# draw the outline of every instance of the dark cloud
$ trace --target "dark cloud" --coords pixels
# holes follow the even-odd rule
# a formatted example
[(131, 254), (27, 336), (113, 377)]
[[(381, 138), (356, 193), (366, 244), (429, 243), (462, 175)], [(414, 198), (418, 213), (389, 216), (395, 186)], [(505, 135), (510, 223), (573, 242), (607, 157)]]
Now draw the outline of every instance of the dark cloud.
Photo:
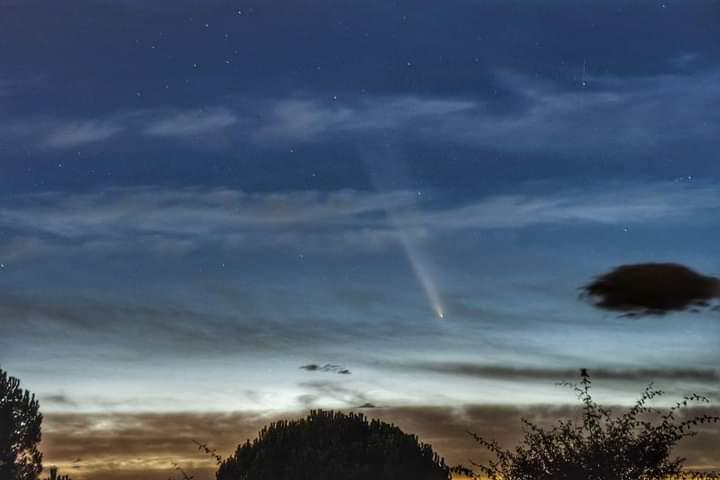
[(675, 311), (697, 311), (708, 306), (720, 293), (720, 283), (717, 278), (703, 275), (683, 265), (671, 263), (645, 263), (639, 264), (622, 265), (609, 272), (598, 277), (592, 282), (582, 287), (582, 295), (592, 301), (596, 307), (608, 310), (623, 312), (627, 315), (655, 314), (660, 315)]
[[(164, 480), (171, 476), (173, 462), (180, 464), (186, 470), (195, 474), (198, 480), (213, 479), (213, 460), (197, 450), (194, 440), (206, 443), (224, 456), (232, 453), (239, 443), (255, 436), (262, 426), (278, 419), (303, 416), (306, 412), (286, 412), (272, 415), (257, 413), (91, 414), (51, 414), (46, 416), (43, 447), (47, 465), (58, 464), (78, 479), (101, 478), (112, 480), (139, 478), (150, 480)], [(572, 406), (535, 406), (521, 407), (482, 405), (469, 405), (461, 407), (400, 407), (372, 409), (372, 417), (396, 424), (405, 431), (418, 434), (421, 440), (429, 443), (452, 464), (488, 461), (488, 453), (478, 448), (468, 434), (468, 430), (496, 440), (506, 447), (512, 447), (522, 436), (522, 418), (526, 418), (542, 426), (548, 426), (560, 419), (579, 418), (580, 408)], [(703, 425), (698, 436), (682, 441), (676, 453), (688, 458), (688, 465), (720, 469), (720, 454), (716, 447), (720, 442), (720, 431), (717, 426)], [(688, 410), (685, 415), (707, 414), (720, 415), (717, 407), (696, 407)], [(84, 459), (80, 462), (74, 461), (80, 456)]]
[(333, 364), (326, 364), (322, 365), (314, 364), (307, 364), (298, 368), (308, 371), (318, 371), (334, 373), (344, 375), (350, 375), (352, 371), (339, 365)]
[[(508, 381), (535, 381), (542, 382), (565, 381), (572, 381), (578, 379), (579, 371), (575, 369), (515, 367), (498, 365), (485, 365), (473, 363), (457, 362), (417, 362), (415, 363), (387, 363), (382, 366), (394, 370), (402, 370), (463, 376)], [(711, 368), (703, 369), (663, 369), (659, 368), (617, 369), (599, 368), (590, 370), (591, 378), (598, 380), (627, 381), (648, 382), (652, 381), (691, 382), (700, 382), (713, 384), (720, 381), (720, 370)]]

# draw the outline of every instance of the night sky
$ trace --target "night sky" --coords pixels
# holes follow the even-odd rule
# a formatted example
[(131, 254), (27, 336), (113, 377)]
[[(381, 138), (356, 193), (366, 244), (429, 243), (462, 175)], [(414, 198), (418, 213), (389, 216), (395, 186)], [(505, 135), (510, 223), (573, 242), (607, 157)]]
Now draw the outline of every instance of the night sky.
[[(599, 310), (578, 297), (578, 288), (619, 264), (672, 260), (709, 275), (720, 275), (720, 4), (716, 1), (598, 1), (255, 0), (0, 0), (0, 365), (38, 394), (45, 417), (45, 463), (63, 465), (75, 478), (167, 478), (173, 461), (202, 470), (210, 464), (189, 440), (206, 441), (226, 454), (270, 419), (298, 415), (311, 408), (368, 408), (365, 413), (393, 420), (431, 443), (454, 463), (483, 458), (463, 434), (466, 428), (512, 440), (521, 414), (550, 419), (566, 413), (574, 395), (555, 383), (574, 379), (581, 366), (595, 373), (597, 397), (611, 404), (628, 404), (651, 379), (672, 396), (696, 391), (720, 400), (720, 311), (629, 318)], [(690, 447), (691, 464), (720, 468), (720, 456), (707, 439)]]

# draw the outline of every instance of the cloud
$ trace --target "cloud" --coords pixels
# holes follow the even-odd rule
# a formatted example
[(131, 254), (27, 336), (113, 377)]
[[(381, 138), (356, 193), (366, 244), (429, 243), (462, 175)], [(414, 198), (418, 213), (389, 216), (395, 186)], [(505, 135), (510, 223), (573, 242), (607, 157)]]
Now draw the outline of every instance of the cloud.
[(0, 210), (0, 225), (7, 240), (0, 244), (0, 259), (21, 259), (35, 255), (68, 254), (74, 251), (101, 255), (113, 253), (184, 254), (206, 246), (229, 250), (278, 250), (342, 254), (363, 252), (370, 253), (398, 246), (402, 241), (397, 225), (389, 221), (388, 213), (401, 220), (402, 233), (417, 242), (430, 241), (442, 234), (463, 230), (520, 229), (543, 225), (599, 224), (614, 225), (665, 223), (707, 222), (720, 212), (720, 189), (709, 183), (654, 182), (641, 185), (605, 184), (582, 190), (568, 189), (525, 194), (498, 194), (482, 196), (460, 203), (433, 204), (428, 202), (418, 203), (416, 192), (402, 190), (379, 192), (353, 190), (250, 193), (226, 188), (185, 188), (175, 189), (158, 187), (110, 188), (102, 192), (78, 193), (49, 192), (6, 197)]
[(72, 398), (65, 394), (50, 394), (46, 395), (42, 395), (39, 399), (43, 405), (51, 405), (65, 407), (75, 407), (78, 405)]
[(419, 126), (426, 122), (436, 121), (444, 116), (455, 114), (474, 108), (474, 102), (467, 100), (424, 98), (408, 96), (401, 97), (383, 97), (347, 103), (332, 101), (321, 101), (310, 98), (303, 99), (280, 100), (271, 104), (268, 114), (257, 125), (255, 139), (261, 142), (294, 141), (312, 141), (319, 140), (330, 134), (385, 130)]
[[(387, 209), (403, 209), (415, 203), (415, 194), (405, 191), (378, 193), (348, 190), (330, 192), (310, 191), (254, 194), (237, 190), (188, 188), (176, 190), (148, 187), (147, 188), (109, 189), (104, 192), (74, 195), (51, 193), (19, 197), (17, 206), (0, 209), (0, 227), (9, 230), (6, 241), (0, 245), (0, 258), (9, 260), (56, 253), (65, 255), (75, 251), (94, 254), (120, 253), (183, 254), (210, 244), (220, 248), (233, 250), (284, 249), (311, 252), (338, 253), (379, 250), (399, 243), (398, 232), (385, 222), (384, 214)], [(421, 239), (428, 235), (422, 227), (410, 229), (407, 234)]]
[(52, 128), (41, 142), (46, 148), (70, 148), (103, 141), (115, 136), (123, 130), (122, 126), (114, 124), (108, 121), (83, 121), (79, 122), (74, 122)]
[(582, 287), (583, 295), (589, 298), (598, 308), (622, 312), (632, 316), (647, 314), (665, 314), (673, 311), (694, 310), (710, 306), (710, 302), (720, 296), (720, 279), (700, 274), (683, 265), (668, 263), (646, 263), (643, 264), (622, 265), (598, 277), (590, 283)]
[(212, 233), (222, 229), (265, 226), (294, 225), (311, 222), (340, 222), (350, 217), (381, 213), (387, 209), (404, 208), (415, 201), (412, 192), (400, 191), (383, 193), (343, 190), (331, 192), (307, 191), (276, 193), (247, 193), (240, 190), (188, 188), (174, 190), (154, 187), (109, 189), (100, 193), (69, 195), (58, 193), (32, 195), (23, 197), (26, 204), (0, 210), (0, 223), (8, 227), (40, 230), (63, 238), (93, 234), (117, 234), (121, 232), (181, 234), (191, 235)]
[[(659, 146), (684, 141), (717, 143), (711, 132), (720, 125), (720, 115), (706, 107), (720, 99), (720, 70), (714, 70), (681, 75), (662, 75), (640, 78), (593, 77), (589, 79), (589, 88), (580, 90), (560, 86), (508, 72), (501, 73), (500, 79), (512, 92), (525, 99), (526, 107), (517, 112), (461, 118), (451, 122), (447, 133), (455, 132), (457, 138), (471, 143), (509, 151), (529, 151), (582, 153), (592, 149), (610, 150), (620, 148), (657, 150)], [(681, 128), (683, 124), (693, 128)]]
[(311, 372), (317, 371), (334, 373), (344, 375), (349, 375), (351, 374), (350, 370), (343, 367), (339, 365), (331, 364), (317, 365), (319, 364), (308, 364), (298, 367), (301, 369)]
[[(6, 144), (36, 149), (43, 151), (68, 149), (93, 144), (99, 144), (123, 134), (129, 138), (145, 136), (172, 139), (180, 141), (202, 138), (225, 130), (239, 122), (239, 116), (226, 107), (206, 107), (204, 108), (182, 109), (156, 108), (152, 109), (114, 111), (92, 118), (68, 118), (49, 116), (8, 119), (0, 128), (0, 137)], [(208, 141), (207, 146), (214, 145)]]
[[(98, 118), (69, 120), (61, 118), (11, 119), (0, 130), (0, 138), (51, 148), (66, 148), (109, 140), (121, 132), (131, 136), (163, 138), (171, 142), (206, 137), (212, 140), (197, 143), (207, 148), (232, 148), (250, 143), (263, 148), (285, 147), (290, 143), (320, 143), (357, 138), (364, 145), (376, 138), (384, 141), (388, 132), (401, 133), (414, 141), (483, 147), (499, 151), (548, 155), (588, 156), (595, 152), (639, 151), (658, 153), (677, 143), (718, 147), (716, 132), (720, 129), (720, 112), (708, 107), (720, 100), (720, 70), (686, 70), (677, 73), (642, 77), (586, 76), (586, 86), (570, 81), (552, 81), (510, 70), (496, 70), (494, 81), (496, 88), (506, 93), (501, 98), (491, 95), (482, 96), (448, 97), (409, 95), (348, 95), (333, 99), (317, 96), (260, 99), (242, 103), (229, 96), (222, 106), (202, 106), (190, 108), (162, 108), (110, 112)], [(211, 136), (218, 132), (229, 133), (221, 138)]]
[(522, 228), (537, 225), (570, 224), (577, 223), (616, 224), (624, 222), (645, 222), (662, 219), (666, 221), (682, 220), (707, 210), (711, 210), (720, 206), (720, 195), (704, 187), (690, 188), (678, 183), (658, 182), (638, 186), (611, 184), (589, 190), (568, 190), (551, 193), (516, 195), (501, 194), (488, 197), (451, 209), (421, 212), (418, 219), (409, 218), (404, 221), (412, 225), (415, 220), (437, 228)]
[(372, 404), (367, 393), (356, 388), (335, 382), (319, 381), (314, 382), (303, 382), (298, 385), (309, 392), (297, 397), (297, 402), (305, 408), (309, 408), (327, 406), (328, 402), (337, 404), (342, 408), (368, 408), (364, 405)]
[(554, 154), (559, 152), (577, 154), (597, 150), (605, 152), (620, 148), (657, 150), (661, 146), (679, 142), (701, 142), (717, 145), (716, 131), (720, 128), (720, 113), (707, 107), (720, 99), (720, 69), (682, 74), (627, 78), (604, 76), (588, 77), (587, 89), (572, 83), (551, 82), (511, 71), (497, 71), (496, 76), (497, 87), (509, 93), (514, 109), (491, 98), (474, 98), (458, 99), (411, 97), (377, 97), (369, 99), (330, 102), (323, 99), (277, 100), (257, 128), (256, 139), (271, 146), (283, 142), (314, 142), (332, 140), (336, 135), (361, 134), (391, 130), (400, 130), (421, 141), (443, 142), (479, 146), (505, 151)]
[[(382, 366), (389, 369), (461, 376), (472, 378), (491, 379), (506, 381), (533, 381), (545, 383), (549, 382), (572, 381), (578, 378), (578, 370), (554, 368), (515, 367), (504, 365), (487, 365), (463, 362), (415, 362), (411, 363), (383, 364)], [(688, 382), (698, 382), (713, 385), (720, 380), (720, 370), (715, 369), (639, 368), (632, 369), (624, 368), (611, 369), (607, 368), (594, 368), (589, 370), (594, 380), (603, 380), (627, 382), (649, 382), (653, 381)]]
[[(19, 345), (28, 345), (31, 350), (42, 336), (52, 341), (54, 348), (45, 355), (60, 354), (70, 348), (75, 358), (97, 358), (129, 364), (146, 355), (176, 355), (179, 345), (183, 345), (183, 357), (223, 355), (240, 350), (247, 351), (291, 351), (294, 344), (300, 352), (309, 346), (331, 344), (346, 336), (361, 339), (369, 336), (362, 325), (351, 325), (332, 330), (323, 319), (307, 318), (297, 314), (287, 318), (279, 318), (275, 311), (257, 307), (236, 298), (233, 304), (203, 304), (193, 307), (182, 305), (176, 300), (156, 299), (151, 302), (129, 302), (96, 297), (91, 298), (75, 295), (58, 298), (28, 294), (24, 295), (2, 294), (0, 298), (0, 322), (7, 331), (14, 332), (11, 336), (0, 337), (0, 352), (8, 356), (20, 355)], [(274, 298), (282, 298), (278, 293)]]
[(167, 137), (184, 137), (198, 135), (221, 130), (231, 126), (238, 122), (238, 117), (232, 112), (225, 108), (209, 109), (186, 111), (152, 121), (144, 130), (145, 134), (150, 136)]
[[(282, 418), (302, 416), (306, 413), (297, 411), (271, 416), (263, 414), (238, 412), (229, 414), (196, 412), (169, 414), (49, 414), (45, 416), (42, 448), (46, 465), (56, 464), (79, 479), (106, 478), (113, 480), (140, 478), (164, 480), (170, 476), (174, 461), (185, 469), (198, 474), (198, 480), (213, 479), (214, 460), (196, 449), (193, 439), (207, 444), (224, 456), (231, 454), (238, 444), (255, 437), (262, 426)], [(526, 418), (542, 426), (550, 426), (559, 419), (578, 418), (581, 409), (575, 406), (545, 405), (522, 407), (483, 405), (465, 405), (460, 407), (400, 407), (371, 409), (372, 417), (395, 424), (405, 431), (417, 434), (421, 441), (429, 443), (451, 464), (488, 461), (490, 457), (486, 451), (478, 447), (468, 434), (468, 430), (496, 440), (504, 447), (512, 447), (522, 436), (522, 418)], [(703, 425), (699, 435), (682, 441), (675, 453), (688, 458), (688, 465), (707, 468), (720, 468), (720, 457), (715, 446), (720, 443), (720, 432), (715, 425)], [(696, 407), (687, 411), (686, 415), (719, 414), (717, 407)], [(74, 462), (81, 456), (82, 462)]]
[[(194, 440), (217, 447), (222, 455), (229, 455), (237, 445), (255, 436), (262, 426), (277, 418), (255, 413), (214, 414), (210, 413), (159, 414), (45, 414), (42, 447), (47, 465), (55, 464), (75, 478), (158, 478), (167, 479), (173, 469), (172, 463), (180, 464), (189, 471), (198, 471), (210, 475), (215, 461), (197, 450)], [(80, 456), (83, 461), (75, 462)]]

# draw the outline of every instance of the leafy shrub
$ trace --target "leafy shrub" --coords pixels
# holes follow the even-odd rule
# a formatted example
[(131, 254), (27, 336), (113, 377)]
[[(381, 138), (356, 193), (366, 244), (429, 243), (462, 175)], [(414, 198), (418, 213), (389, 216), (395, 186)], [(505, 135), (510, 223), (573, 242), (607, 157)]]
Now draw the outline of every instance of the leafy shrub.
[[(591, 383), (588, 371), (582, 370), (580, 384), (565, 384), (573, 388), (582, 404), (582, 421), (562, 420), (548, 430), (524, 419), (525, 435), (519, 446), (512, 450), (503, 449), (497, 442), (487, 440), (476, 434), (472, 434), (479, 444), (495, 455), (495, 460), (483, 465), (473, 464), (482, 475), (492, 480), (657, 480), (675, 478), (720, 478), (717, 473), (688, 472), (683, 470), (684, 459), (671, 457), (672, 448), (681, 440), (697, 433), (693, 429), (703, 423), (720, 423), (720, 417), (704, 415), (683, 419), (682, 411), (692, 402), (708, 403), (708, 398), (692, 394), (668, 409), (653, 408), (648, 405), (649, 401), (665, 393), (649, 385), (635, 404), (622, 415), (613, 416), (612, 412), (596, 403), (591, 396)], [(458, 473), (475, 474), (471, 469), (457, 468)]]

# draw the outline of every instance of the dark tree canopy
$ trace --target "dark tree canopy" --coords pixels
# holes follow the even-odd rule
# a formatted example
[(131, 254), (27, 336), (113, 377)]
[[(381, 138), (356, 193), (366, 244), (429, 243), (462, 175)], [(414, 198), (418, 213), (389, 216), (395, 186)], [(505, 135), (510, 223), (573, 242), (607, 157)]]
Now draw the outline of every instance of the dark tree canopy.
[(685, 266), (672, 263), (644, 263), (638, 264), (622, 265), (598, 277), (592, 282), (582, 288), (583, 294), (591, 299), (596, 306), (604, 309), (625, 312), (630, 315), (649, 314), (662, 314), (672, 311), (690, 310), (707, 306), (720, 293), (718, 279), (698, 273)]
[(398, 427), (374, 419), (370, 421), (362, 414), (332, 412), (328, 411), (313, 411), (308, 417), (298, 420), (276, 422), (261, 430), (257, 438), (239, 446), (235, 454), (222, 462), (217, 474), (218, 480), (446, 480), (450, 477), (449, 469), (442, 458), (435, 454), (430, 446), (419, 442), (416, 436), (404, 433)]
[(34, 395), (20, 387), (20, 382), (17, 378), (11, 377), (0, 368), (0, 480), (35, 480), (42, 469), (42, 454), (38, 451), (37, 446), (41, 439), (41, 428), (42, 416), (39, 412), (39, 404)]

